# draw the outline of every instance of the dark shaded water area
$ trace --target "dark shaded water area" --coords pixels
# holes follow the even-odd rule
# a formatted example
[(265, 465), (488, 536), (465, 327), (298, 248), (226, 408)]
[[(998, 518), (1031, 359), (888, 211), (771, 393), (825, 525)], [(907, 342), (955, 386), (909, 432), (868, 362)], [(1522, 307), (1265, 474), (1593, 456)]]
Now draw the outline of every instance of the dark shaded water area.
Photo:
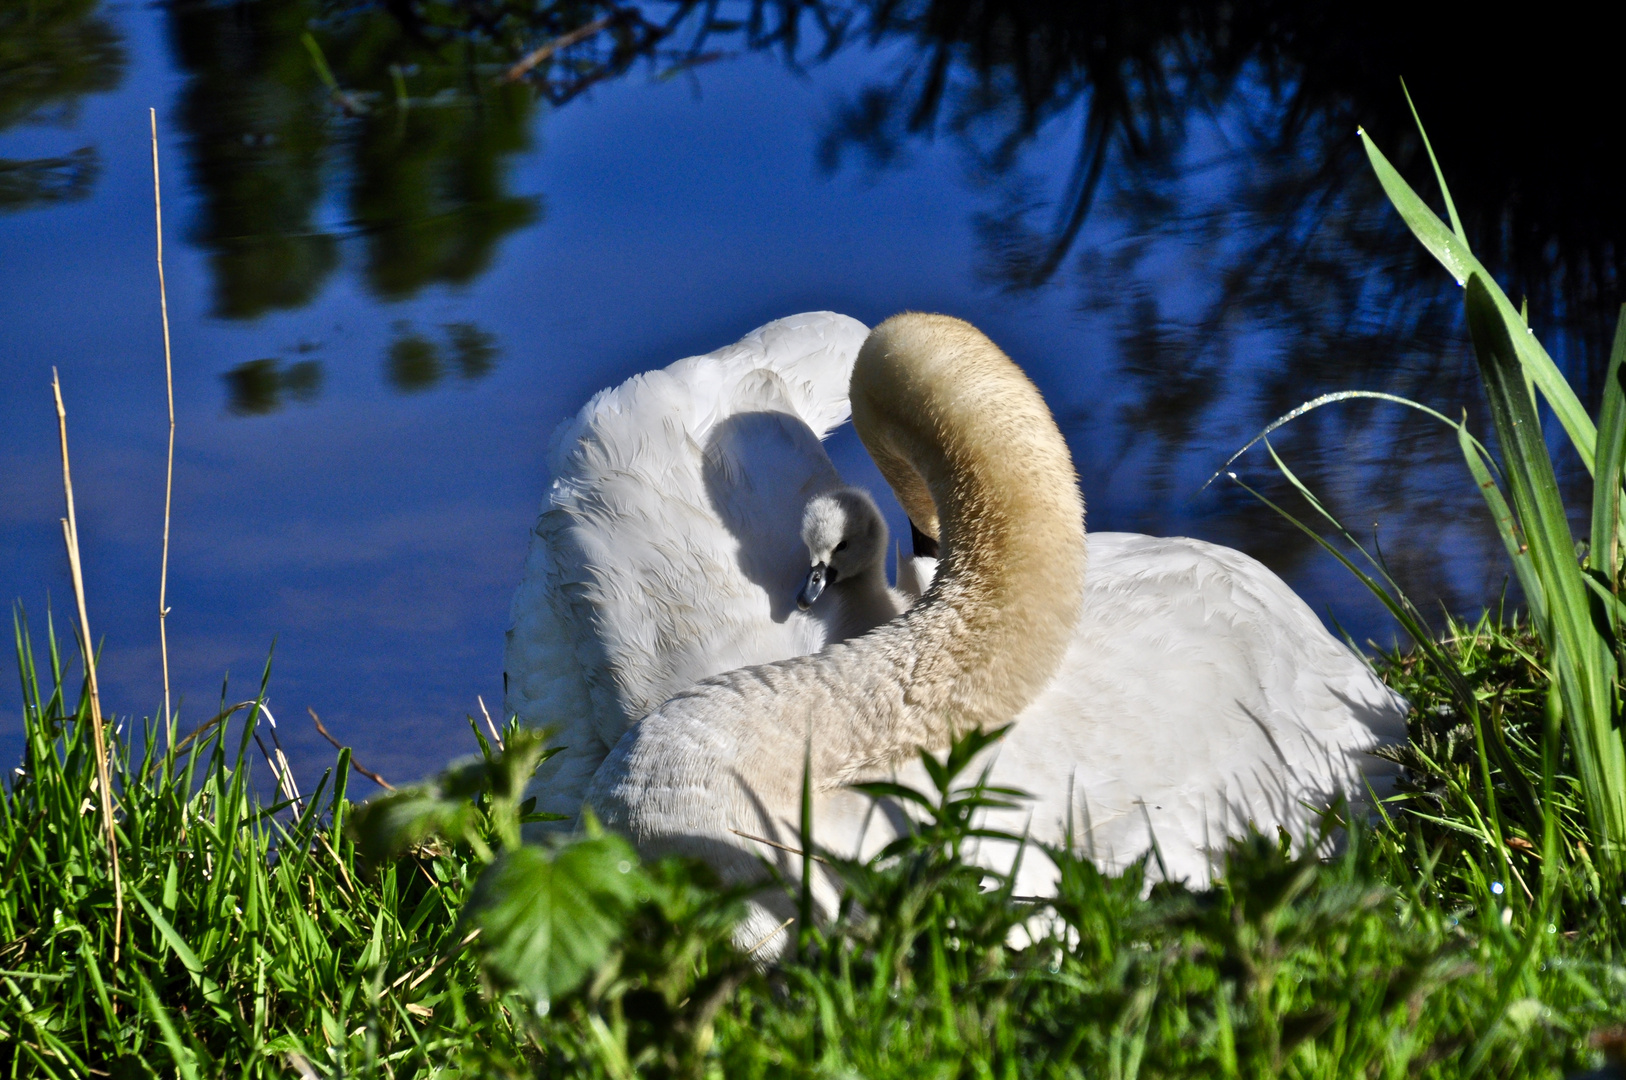
[[(172, 675), (184, 727), (212, 716), (229, 672), (231, 701), (252, 695), (274, 643), (270, 706), (302, 776), (332, 760), (304, 713), (310, 708), (386, 777), (411, 780), (472, 747), (465, 716), (501, 702), (502, 633), (545, 477), (547, 435), (594, 391), (804, 309), (834, 309), (873, 323), (902, 308), (948, 311), (980, 325), (1034, 376), (1071, 441), (1094, 529), (1190, 535), (1242, 548), (1278, 570), (1331, 624), (1387, 646), (1397, 631), (1342, 567), (1232, 483), (1203, 481), (1274, 416), (1329, 390), (1402, 393), (1487, 428), (1454, 282), (1409, 239), (1372, 180), (1354, 132), (1361, 121), (1420, 185), (1427, 171), (1395, 76), (1407, 75), (1476, 243), (1568, 374), (1594, 398), (1619, 289), (1623, 210), (1605, 184), (1622, 96), (1584, 56), (1607, 36), (1558, 25), (1495, 41), (1325, 5), (1165, 6), (916, 4), (745, 8), (698, 35), (704, 9), (531, 6), (522, 20), (501, 4), (0, 0), (0, 594), (20, 602), (38, 640), (50, 611), (64, 637), (72, 609), (50, 374), (59, 369), (67, 401), (89, 609), (109, 709), (137, 720), (161, 708), (157, 614), (166, 426), (147, 106), (159, 111), (177, 422), (169, 626)], [(1281, 454), (1363, 540), (1376, 539), (1394, 575), (1424, 610), (1474, 614), (1504, 594), (1505, 560), (1449, 431), (1404, 410), (1356, 401), (1315, 412), (1272, 440)], [(830, 446), (842, 474), (881, 492), (880, 479), (848, 428)], [(16, 755), (21, 705), (15, 682), (0, 680), (0, 754)], [(1235, 466), (1242, 479), (1279, 498), (1286, 487), (1258, 449)], [(512, 84), (502, 73), (553, 35), (585, 32)], [(1481, 84), (1499, 59), (1517, 53), (1526, 79)], [(1576, 505), (1588, 494), (1585, 473), (1564, 457)]]

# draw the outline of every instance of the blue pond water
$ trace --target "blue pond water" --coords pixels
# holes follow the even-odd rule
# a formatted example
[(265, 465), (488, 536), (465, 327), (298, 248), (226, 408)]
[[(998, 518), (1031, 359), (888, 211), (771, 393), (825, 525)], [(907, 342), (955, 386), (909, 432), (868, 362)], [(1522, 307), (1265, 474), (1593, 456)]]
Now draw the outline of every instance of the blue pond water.
[[(1361, 639), (1392, 640), (1391, 624), (1342, 570), (1232, 485), (1201, 482), (1271, 417), (1316, 392), (1357, 387), (1415, 393), (1448, 413), (1477, 402), (1469, 358), (1452, 329), (1414, 347), (1376, 351), (1358, 330), (1384, 321), (1394, 297), (1380, 281), (1317, 303), (1314, 341), (1293, 314), (1237, 305), (1220, 324), (1205, 323), (1260, 216), (1237, 209), (1234, 192), (1257, 167), (1218, 116), (1193, 135), (1170, 208), (1150, 219), (1107, 185), (1064, 270), (1045, 288), (1011, 293), (996, 278), (982, 223), (1014, 199), (1047, 197), (1070, 164), (1076, 131), (1057, 119), (1024, 155), (1021, 176), (990, 182), (958, 139), (918, 140), (887, 167), (821, 167), (818, 151), (836, 108), (856, 86), (896, 68), (899, 52), (856, 48), (798, 74), (768, 55), (735, 56), (666, 82), (636, 72), (556, 109), (531, 108), (497, 167), (520, 214), (469, 268), (388, 285), (393, 255), (327, 163), (314, 173), (309, 230), (333, 239), (297, 297), (224, 304), (220, 253), (236, 241), (213, 222), (205, 139), (183, 110), (200, 108), (169, 8), (115, 3), (100, 10), (127, 55), (117, 82), (0, 133), (0, 159), (37, 159), (93, 146), (101, 168), (83, 197), (0, 213), (0, 595), (20, 602), (38, 643), (50, 611), (63, 635), (73, 600), (61, 538), (62, 492), (49, 380), (55, 366), (66, 394), (91, 628), (103, 643), (103, 700), (122, 718), (159, 711), (158, 594), (166, 422), (146, 108), (159, 114), (177, 421), (169, 622), (171, 669), (184, 727), (210, 717), (221, 697), (251, 697), (274, 644), (269, 701), (300, 774), (312, 780), (332, 756), (304, 716), (313, 707), (371, 768), (409, 780), (472, 748), (466, 715), (501, 702), (502, 631), (546, 475), (542, 463), (549, 431), (601, 386), (731, 341), (766, 320), (807, 309), (835, 309), (872, 323), (903, 308), (945, 310), (977, 322), (1033, 375), (1064, 426), (1079, 466), (1093, 529), (1187, 534), (1239, 546), (1273, 566), (1319, 610)], [(1391, 568), (1419, 602), (1471, 613), (1497, 595), (1505, 569), (1451, 443), (1408, 414), (1362, 407), (1324, 413), (1281, 443), (1293, 464), (1363, 536), (1375, 526)], [(259, 360), (287, 379), (279, 393), (256, 401), (225, 376)], [(20, 701), (14, 680), (0, 680), (0, 756), (18, 752)], [(882, 490), (855, 437), (842, 431), (831, 449), (843, 474)], [(1238, 465), (1243, 477), (1270, 484), (1273, 471), (1256, 450)], [(1409, 240), (1391, 234), (1383, 251), (1404, 256)], [(1455, 291), (1441, 272), (1425, 288)]]

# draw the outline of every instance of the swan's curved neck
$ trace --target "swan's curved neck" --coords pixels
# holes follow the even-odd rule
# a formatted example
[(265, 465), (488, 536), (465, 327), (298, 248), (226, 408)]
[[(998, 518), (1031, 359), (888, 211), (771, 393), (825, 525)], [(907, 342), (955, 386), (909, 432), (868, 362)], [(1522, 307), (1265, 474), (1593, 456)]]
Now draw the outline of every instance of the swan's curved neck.
[[(1036, 388), (994, 344), (968, 323), (950, 317), (909, 313), (889, 320), (871, 332), (855, 365), (851, 388), (853, 419), (860, 436), (917, 527), (939, 539), (943, 556), (932, 589), (892, 630), (906, 638), (911, 660), (906, 697), (917, 720), (895, 735), (937, 745), (961, 731), (1007, 722), (1025, 707), (1054, 674), (1070, 641), (1082, 603), (1084, 538), (1083, 503), (1065, 442)], [(920, 730), (934, 719), (942, 722), (941, 730)]]

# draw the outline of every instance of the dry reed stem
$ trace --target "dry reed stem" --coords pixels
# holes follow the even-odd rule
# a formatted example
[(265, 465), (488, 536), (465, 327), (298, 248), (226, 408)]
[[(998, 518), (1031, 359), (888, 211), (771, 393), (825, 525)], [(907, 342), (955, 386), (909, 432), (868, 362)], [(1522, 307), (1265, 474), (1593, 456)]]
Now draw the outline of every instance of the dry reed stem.
[(615, 15), (607, 15), (561, 35), (528, 54), (509, 68), (501, 81), (508, 83), (516, 82), (528, 72), (558, 52), (595, 35), (610, 25), (614, 21)]
[[(352, 747), (350, 762), (353, 770), (359, 774), (371, 780), (384, 789), (392, 791), (396, 790), (395, 786), (386, 780), (379, 774), (362, 766), (356, 759)], [(348, 749), (336, 739), (325, 727), (313, 708), (307, 707), (307, 712), (311, 717), (318, 731), (335, 749), (342, 750)]]
[[(803, 850), (766, 838), (741, 831), (737, 829), (730, 828), (730, 832), (743, 838), (769, 846), (794, 855), (802, 856), (806, 854)], [(815, 854), (810, 856), (812, 860), (828, 866), (830, 862), (822, 857)]]
[(777, 927), (765, 934), (746, 951), (746, 957), (751, 957), (774, 937), (786, 929), (796, 921), (794, 916), (787, 919)]
[(159, 619), (164, 701), (166, 746), (173, 742), (170, 680), (167, 650), (167, 572), (170, 530), (175, 426), (170, 333), (167, 311), (167, 298), (163, 262), (163, 243), (159, 157), (155, 109), (150, 108), (156, 232), (156, 251), (163, 333), (167, 400), (169, 421), (159, 606)]
[(278, 755), (272, 752), (256, 732), (253, 737), (268, 765), (276, 782), (278, 794), (291, 805), (296, 818), (303, 814), (303, 806), (296, 786), (292, 780), (291, 774), (286, 774), (278, 763)]
[(122, 885), (113, 812), (107, 748), (99, 697), (99, 687), (83, 582), (68, 445), (65, 409), (57, 370), (53, 367), (52, 386), (58, 422), (67, 517), (61, 519), (77, 605), (81, 653), (84, 660), (90, 697), (92, 728), (103, 821), (109, 853), (110, 869), (114, 887), (115, 913), (113, 960), (116, 965), (119, 960), (123, 910)]
[(495, 726), (483, 701), (483, 696), (477, 694), (477, 700), (479, 704), (487, 727), (499, 751), (505, 751), (505, 744), (498, 730)]

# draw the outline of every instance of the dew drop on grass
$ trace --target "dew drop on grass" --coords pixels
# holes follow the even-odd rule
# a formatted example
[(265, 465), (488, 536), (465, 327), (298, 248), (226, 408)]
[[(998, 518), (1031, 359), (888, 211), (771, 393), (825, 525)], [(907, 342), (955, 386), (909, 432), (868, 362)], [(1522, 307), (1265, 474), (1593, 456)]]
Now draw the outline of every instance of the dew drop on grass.
[(626, 860), (621, 860), (617, 866), (618, 871), (623, 874), (630, 873), (631, 867), (630, 861)]
[(1502, 883), (1497, 881), (1491, 883), (1491, 891), (1496, 895), (1501, 895), (1504, 891), (1504, 887)]

